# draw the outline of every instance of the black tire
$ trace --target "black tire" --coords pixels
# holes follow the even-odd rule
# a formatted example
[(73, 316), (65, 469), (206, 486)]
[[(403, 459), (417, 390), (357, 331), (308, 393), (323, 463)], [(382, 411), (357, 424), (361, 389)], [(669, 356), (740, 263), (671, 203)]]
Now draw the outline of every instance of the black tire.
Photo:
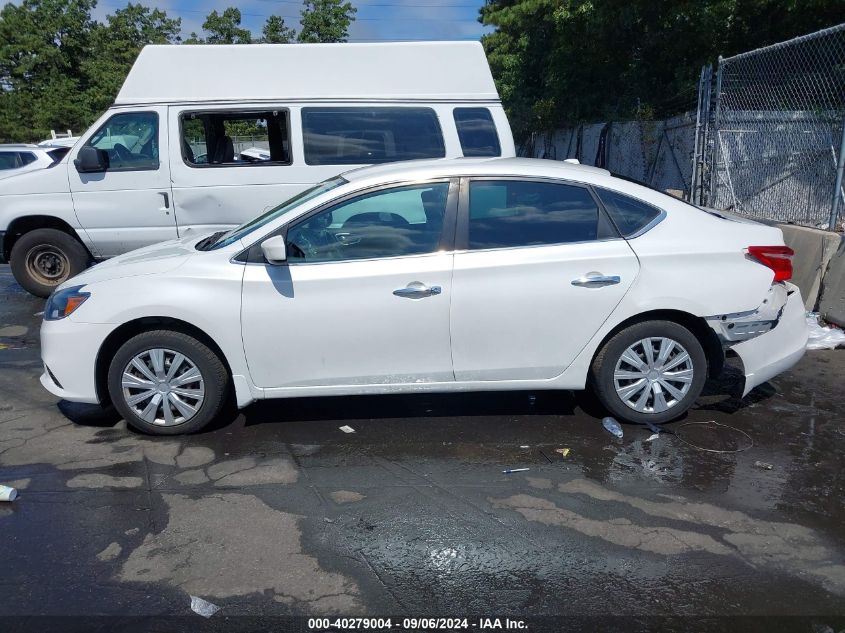
[[(206, 345), (188, 334), (170, 330), (154, 330), (141, 333), (128, 340), (117, 351), (110, 364), (108, 374), (108, 389), (111, 401), (117, 410), (130, 426), (142, 432), (157, 435), (177, 435), (197, 432), (215, 419), (223, 411), (229, 390), (230, 380), (227, 369), (217, 354)], [(200, 371), (204, 393), (204, 398), (193, 416), (180, 423), (170, 426), (158, 425), (142, 419), (124, 398), (123, 373), (134, 357), (152, 349), (162, 349), (183, 355)], [(161, 411), (164, 420), (164, 410), (156, 408)], [(198, 390), (198, 381), (194, 389)], [(175, 411), (175, 407), (171, 406), (171, 411)]]
[(75, 237), (57, 229), (44, 228), (31, 231), (24, 234), (13, 245), (10, 256), (11, 270), (17, 282), (27, 291), (34, 295), (45, 298), (51, 294), (55, 287), (86, 269), (91, 259), (87, 250)]
[[(702, 390), (707, 377), (708, 365), (706, 355), (700, 342), (692, 332), (675, 322), (656, 320), (637, 323), (620, 331), (607, 341), (594, 358), (590, 374), (590, 385), (602, 405), (614, 416), (621, 420), (636, 423), (650, 422), (657, 424), (668, 422), (681, 416), (694, 404)], [(679, 400), (670, 396), (670, 400), (675, 403), (662, 412), (638, 411), (626, 403), (617, 391), (614, 377), (617, 365), (626, 349), (645, 339), (658, 337), (669, 339), (682, 346), (689, 355), (693, 375), (687, 392)], [(633, 378), (620, 383), (620, 386), (634, 385), (637, 380)], [(652, 390), (647, 400), (653, 403), (656, 396)], [(669, 385), (679, 389), (680, 383), (672, 382)], [(641, 395), (643, 391), (638, 390), (636, 395)], [(625, 364), (622, 368), (634, 366)], [(661, 391), (668, 393), (662, 386)], [(689, 367), (688, 363), (681, 367)]]

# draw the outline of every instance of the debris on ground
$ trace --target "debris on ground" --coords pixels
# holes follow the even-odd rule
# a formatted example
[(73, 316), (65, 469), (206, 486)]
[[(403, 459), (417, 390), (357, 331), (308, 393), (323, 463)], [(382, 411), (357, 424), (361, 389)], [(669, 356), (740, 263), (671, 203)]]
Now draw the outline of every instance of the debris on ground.
[(502, 470), (503, 474), (509, 474), (528, 471), (531, 469), (529, 468), (519, 468), (515, 469), (510, 469)]
[(654, 433), (648, 437), (645, 441), (645, 442), (649, 442), (653, 441), (659, 437), (659, 435), (658, 433)]
[(539, 453), (545, 458), (548, 463), (553, 463), (551, 459), (540, 449), (538, 449)]
[(12, 502), (17, 498), (18, 494), (17, 490), (15, 488), (7, 486), (0, 484), (0, 502)]
[(566, 458), (569, 454), (571, 449), (567, 447), (565, 448), (559, 448), (555, 450), (555, 452), (560, 454), (563, 458)]
[(755, 461), (754, 465), (755, 467), (767, 470), (771, 470), (774, 468), (772, 464), (765, 462), (759, 461)]
[(616, 437), (621, 439), (623, 436), (623, 430), (619, 423), (612, 417), (607, 417), (603, 418), (602, 423), (605, 429)]
[(530, 448), (530, 445), (521, 445), (520, 448), (522, 449), (526, 449)]
[(339, 427), (339, 430), (343, 431), (345, 433), (355, 433), (355, 429), (348, 425), (344, 425)]
[(809, 337), (807, 342), (806, 349), (810, 350), (829, 349), (834, 349), (839, 346), (845, 346), (845, 331), (834, 327), (828, 327), (821, 325), (818, 313), (807, 312), (806, 317)]
[(206, 618), (209, 618), (222, 608), (204, 599), (194, 596), (190, 596), (191, 600), (191, 610), (200, 615)]

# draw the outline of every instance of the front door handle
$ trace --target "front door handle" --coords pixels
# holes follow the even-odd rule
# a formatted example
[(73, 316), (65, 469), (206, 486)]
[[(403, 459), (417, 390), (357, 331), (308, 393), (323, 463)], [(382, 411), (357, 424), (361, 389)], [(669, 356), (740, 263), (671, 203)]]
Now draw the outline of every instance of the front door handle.
[(594, 288), (618, 284), (621, 282), (621, 277), (617, 275), (603, 275), (599, 273), (590, 272), (579, 278), (572, 280), (571, 285), (576, 286)]
[(430, 287), (420, 282), (412, 282), (405, 287), (393, 291), (393, 294), (400, 297), (416, 299), (441, 294), (442, 290), (440, 286), (432, 286)]

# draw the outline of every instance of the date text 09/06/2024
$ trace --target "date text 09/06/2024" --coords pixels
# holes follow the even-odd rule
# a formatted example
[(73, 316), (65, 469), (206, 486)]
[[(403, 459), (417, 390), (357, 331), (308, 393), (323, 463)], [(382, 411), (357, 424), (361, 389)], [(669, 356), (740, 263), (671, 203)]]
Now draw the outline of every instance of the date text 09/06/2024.
[(466, 618), (404, 618), (400, 619), (386, 618), (308, 618), (308, 629), (317, 631), (333, 629), (358, 630), (382, 630), (394, 628), (405, 630), (528, 630), (528, 625), (524, 620), (505, 618), (480, 618), (473, 620)]

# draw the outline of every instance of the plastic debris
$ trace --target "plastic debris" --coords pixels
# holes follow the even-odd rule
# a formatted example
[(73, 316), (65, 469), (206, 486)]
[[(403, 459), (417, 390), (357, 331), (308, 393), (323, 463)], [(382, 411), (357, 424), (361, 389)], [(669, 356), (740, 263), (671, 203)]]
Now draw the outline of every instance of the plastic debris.
[(222, 608), (204, 599), (191, 595), (191, 610), (200, 615), (206, 618), (209, 618)]
[(569, 454), (571, 449), (567, 447), (568, 448), (560, 448), (555, 450), (555, 452), (560, 454), (563, 458), (566, 458)]
[(352, 427), (347, 425), (339, 426), (339, 430), (343, 431), (345, 433), (355, 433), (355, 431)]
[(829, 349), (834, 349), (839, 346), (845, 346), (845, 331), (834, 327), (827, 327), (820, 324), (818, 313), (807, 313), (806, 318), (809, 336), (806, 349), (810, 350)]
[(658, 433), (654, 433), (645, 440), (645, 442), (650, 442), (658, 438), (659, 436), (659, 434)]
[(602, 419), (602, 423), (605, 429), (616, 437), (621, 439), (623, 436), (623, 430), (619, 423), (612, 417), (606, 417)]
[(0, 502), (12, 502), (17, 498), (18, 494), (17, 490), (15, 488), (7, 486), (0, 484)]
[(755, 461), (754, 466), (763, 469), (767, 470), (771, 470), (773, 469), (773, 465), (772, 464), (760, 461)]
[(526, 449), (530, 448), (530, 445), (521, 445), (520, 448), (522, 449)]
[(529, 468), (519, 468), (515, 469), (510, 469), (502, 470), (503, 474), (509, 474), (528, 471), (531, 469)]

